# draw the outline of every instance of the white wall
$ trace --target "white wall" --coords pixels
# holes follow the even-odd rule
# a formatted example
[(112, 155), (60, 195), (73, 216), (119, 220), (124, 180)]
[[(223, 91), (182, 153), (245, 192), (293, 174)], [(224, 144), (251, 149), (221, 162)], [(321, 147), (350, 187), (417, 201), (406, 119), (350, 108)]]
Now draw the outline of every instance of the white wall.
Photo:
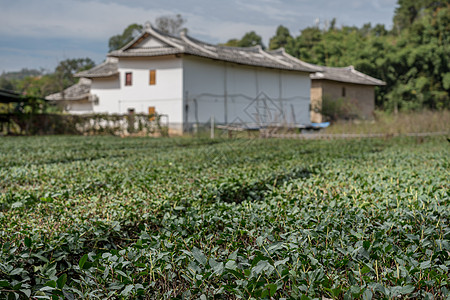
[(93, 104), (94, 103), (90, 102), (69, 101), (68, 100), (68, 104), (67, 104), (65, 109), (71, 113), (72, 114), (88, 114), (93, 112)]
[(94, 113), (119, 113), (118, 100), (119, 99), (120, 87), (119, 76), (113, 76), (115, 77), (101, 78), (96, 78), (92, 79), (91, 86), (91, 94), (98, 97), (98, 104), (94, 104), (93, 109)]
[[(277, 70), (266, 68), (246, 66), (190, 56), (179, 58), (174, 56), (165, 58), (120, 58), (119, 63), (119, 75), (114, 77), (93, 79), (91, 93), (98, 96), (99, 100), (98, 104), (93, 106), (94, 112), (103, 113), (115, 113), (126, 114), (129, 109), (134, 109), (136, 113), (148, 113), (148, 106), (154, 106), (157, 113), (169, 115), (169, 121), (174, 128), (180, 128), (185, 121), (190, 124), (201, 123), (206, 123), (213, 115), (217, 123), (273, 123), (304, 124), (309, 122), (310, 79), (307, 73)], [(149, 85), (149, 70), (156, 70), (156, 85)], [(125, 86), (125, 75), (128, 71), (132, 73), (132, 86)]]
[(184, 121), (191, 123), (206, 123), (213, 114), (217, 123), (237, 123), (241, 122), (252, 123), (284, 123), (282, 122), (301, 124), (309, 123), (309, 113), (310, 83), (309, 74), (300, 72), (284, 71), (258, 67), (251, 67), (188, 56), (184, 56), (183, 61), (184, 101), (183, 107), (188, 104), (188, 111), (184, 110)]
[[(169, 115), (169, 122), (175, 127), (180, 127), (182, 122), (182, 59), (174, 57), (160, 58), (121, 58), (118, 65), (119, 71), (119, 75), (111, 78), (100, 78), (92, 80), (91, 93), (98, 96), (99, 100), (98, 105), (94, 105), (94, 112), (100, 112), (126, 114), (129, 109), (134, 109), (136, 113), (148, 113), (148, 107), (154, 106), (157, 113)], [(150, 85), (149, 83), (150, 70), (156, 70), (156, 85)], [(125, 77), (127, 72), (132, 72), (132, 86), (125, 86)]]

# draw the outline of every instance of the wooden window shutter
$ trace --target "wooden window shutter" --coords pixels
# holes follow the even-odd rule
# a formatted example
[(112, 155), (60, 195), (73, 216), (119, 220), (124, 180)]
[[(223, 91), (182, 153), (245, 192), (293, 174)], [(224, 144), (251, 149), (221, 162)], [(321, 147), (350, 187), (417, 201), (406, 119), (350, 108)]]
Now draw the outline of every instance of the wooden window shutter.
[(149, 120), (152, 121), (156, 120), (155, 119), (155, 113), (156, 115), (155, 107), (153, 106), (149, 106), (151, 107), (148, 107)]
[(149, 83), (151, 85), (155, 85), (156, 83), (156, 70), (150, 70)]

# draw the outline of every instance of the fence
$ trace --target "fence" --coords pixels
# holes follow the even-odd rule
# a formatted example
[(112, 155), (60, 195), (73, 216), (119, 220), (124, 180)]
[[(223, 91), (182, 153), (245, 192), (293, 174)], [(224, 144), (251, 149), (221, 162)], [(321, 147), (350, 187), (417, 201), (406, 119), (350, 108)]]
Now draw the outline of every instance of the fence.
[(34, 114), (11, 113), (7, 114), (0, 114), (0, 133), (16, 135), (42, 135), (63, 134), (86, 135), (96, 135), (100, 134), (107, 135), (155, 135), (168, 136), (168, 116), (157, 114), (153, 115), (143, 114), (128, 114), (124, 115), (112, 114), (89, 114), (79, 115), (57, 114)]

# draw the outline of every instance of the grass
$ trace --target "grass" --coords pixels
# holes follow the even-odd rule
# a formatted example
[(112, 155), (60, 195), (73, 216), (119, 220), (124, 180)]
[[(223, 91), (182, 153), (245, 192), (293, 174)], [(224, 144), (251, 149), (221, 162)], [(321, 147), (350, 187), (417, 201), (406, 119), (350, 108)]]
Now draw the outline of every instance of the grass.
[(446, 110), (441, 111), (431, 111), (409, 112), (403, 112), (396, 115), (387, 113), (380, 111), (375, 111), (375, 119), (372, 121), (337, 121), (324, 131), (324, 133), (335, 134), (349, 133), (368, 134), (372, 133), (393, 134), (419, 133), (442, 132), (449, 132), (450, 128), (450, 111)]

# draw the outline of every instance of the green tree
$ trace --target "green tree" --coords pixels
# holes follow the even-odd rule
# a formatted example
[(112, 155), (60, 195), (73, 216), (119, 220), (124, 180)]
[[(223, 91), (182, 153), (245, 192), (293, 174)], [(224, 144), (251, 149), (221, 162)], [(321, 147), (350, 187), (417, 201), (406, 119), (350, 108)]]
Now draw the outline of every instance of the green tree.
[(276, 35), (272, 37), (269, 42), (269, 48), (270, 50), (277, 49), (283, 47), (285, 48), (289, 43), (291, 43), (293, 38), (290, 34), (289, 29), (281, 25), (279, 25), (276, 31)]
[(257, 35), (255, 31), (251, 31), (251, 32), (246, 33), (238, 43), (238, 47), (250, 47), (259, 45), (264, 48), (264, 45), (263, 45), (261, 36)]
[(254, 31), (253, 31), (246, 33), (240, 40), (236, 39), (231, 39), (227, 41), (227, 42), (223, 44), (218, 44), (220, 45), (234, 47), (252, 47), (258, 45), (259, 45), (263, 48), (265, 48), (262, 42), (262, 38)]
[(110, 51), (116, 50), (121, 48), (127, 44), (135, 38), (142, 32), (143, 28), (143, 26), (139, 24), (134, 23), (125, 28), (122, 34), (115, 35), (110, 38), (108, 44), (109, 48), (109, 52)]
[(13, 91), (15, 90), (15, 86), (13, 82), (10, 80), (2, 76), (0, 76), (0, 89), (3, 89)]
[(55, 74), (45, 74), (47, 75), (35, 76), (30, 76), (25, 78), (18, 82), (17, 86), (17, 90), (22, 93), (28, 96), (42, 98), (50, 94), (60, 91), (60, 89), (57, 78), (56, 78)]
[(418, 19), (429, 12), (434, 12), (441, 8), (446, 8), (449, 4), (449, 0), (398, 0), (397, 3), (398, 7), (395, 9), (394, 22), (394, 26), (396, 34), (400, 34), (402, 30), (407, 29), (411, 25)]
[(56, 68), (54, 73), (56, 77), (60, 82), (60, 87), (65, 88), (77, 82), (78, 79), (73, 76), (76, 73), (93, 68), (95, 64), (93, 60), (89, 58), (78, 58), (76, 59), (67, 59), (60, 62)]
[(232, 47), (238, 47), (239, 39), (232, 39), (228, 40), (226, 43), (222, 44), (218, 44), (220, 45)]

